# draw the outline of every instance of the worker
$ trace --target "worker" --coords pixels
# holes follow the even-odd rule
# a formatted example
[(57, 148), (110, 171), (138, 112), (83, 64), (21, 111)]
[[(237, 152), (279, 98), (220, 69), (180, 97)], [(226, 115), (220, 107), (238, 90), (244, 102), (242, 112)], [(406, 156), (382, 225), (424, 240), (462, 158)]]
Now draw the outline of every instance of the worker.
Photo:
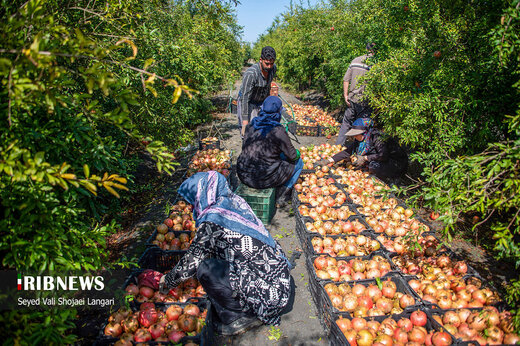
[(197, 228), (196, 235), (186, 253), (172, 270), (160, 279), (160, 290), (165, 293), (187, 279), (196, 276), (207, 294), (213, 309), (212, 314), (215, 319), (214, 328), (220, 335), (236, 335), (261, 324), (280, 325), (280, 315), (291, 310), (294, 299), (294, 281), (290, 274), (290, 264), (280, 245), (276, 242), (262, 223), (255, 215), (245, 200), (231, 191), (225, 177), (216, 171), (196, 173), (181, 184), (178, 192), (187, 202), (193, 205), (193, 215)]
[(237, 174), (242, 183), (252, 188), (257, 189), (277, 188), (276, 193), (276, 202), (278, 207), (284, 207), (291, 196), (292, 188), (296, 182), (303, 168), (303, 162), (300, 157), (300, 153), (293, 145), (284, 127), (280, 124), (282, 107), (282, 102), (278, 96), (269, 96), (265, 100), (257, 117), (253, 119), (246, 129), (242, 147), (242, 151), (237, 160)]

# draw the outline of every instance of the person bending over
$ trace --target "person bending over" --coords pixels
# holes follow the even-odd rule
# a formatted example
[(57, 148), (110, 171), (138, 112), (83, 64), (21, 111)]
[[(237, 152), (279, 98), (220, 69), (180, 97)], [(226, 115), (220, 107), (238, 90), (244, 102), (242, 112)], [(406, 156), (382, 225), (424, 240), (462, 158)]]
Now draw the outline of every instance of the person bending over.
[(383, 180), (395, 179), (405, 174), (408, 167), (408, 158), (406, 152), (399, 146), (395, 140), (391, 138), (383, 139), (382, 133), (377, 129), (372, 127), (373, 121), (369, 118), (359, 118), (353, 122), (351, 129), (345, 135), (352, 136), (356, 139), (346, 149), (327, 159), (323, 159), (317, 162), (318, 165), (330, 165), (344, 160), (348, 158), (354, 166), (368, 168), (368, 171)]
[(189, 203), (193, 205), (193, 214), (197, 227), (196, 235), (186, 253), (172, 270), (161, 278), (160, 285), (161, 292), (167, 292), (189, 278), (196, 276), (206, 292), (211, 302), (215, 330), (222, 335), (235, 335), (260, 324), (279, 325), (281, 314), (291, 309), (294, 301), (294, 281), (290, 274), (290, 265), (281, 247), (271, 236), (260, 220), (255, 215), (245, 200), (231, 191), (224, 176), (214, 171), (197, 173), (182, 183), (178, 192)]

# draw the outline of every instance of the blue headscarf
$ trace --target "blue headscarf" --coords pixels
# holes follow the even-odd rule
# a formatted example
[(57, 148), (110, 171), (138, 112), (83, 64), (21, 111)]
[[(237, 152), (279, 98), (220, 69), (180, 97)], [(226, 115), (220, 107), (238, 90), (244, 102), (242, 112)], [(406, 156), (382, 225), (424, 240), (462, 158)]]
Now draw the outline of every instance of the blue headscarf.
[(262, 241), (275, 249), (275, 242), (268, 231), (260, 220), (255, 215), (245, 200), (231, 191), (224, 176), (216, 171), (196, 173), (182, 183), (178, 190), (179, 194), (189, 203), (193, 205), (193, 216), (197, 226), (204, 221), (212, 222), (225, 228), (256, 239)]
[(252, 119), (251, 124), (255, 130), (260, 130), (263, 137), (265, 137), (273, 128), (277, 126), (281, 126), (280, 122), (281, 118), (282, 102), (279, 97), (275, 96), (270, 96), (265, 99), (259, 112), (257, 117)]
[(357, 129), (364, 130), (363, 138), (358, 145), (357, 150), (357, 155), (365, 155), (369, 151), (370, 147), (370, 141), (372, 130), (373, 121), (369, 118), (359, 118), (354, 121), (352, 125), (352, 129)]

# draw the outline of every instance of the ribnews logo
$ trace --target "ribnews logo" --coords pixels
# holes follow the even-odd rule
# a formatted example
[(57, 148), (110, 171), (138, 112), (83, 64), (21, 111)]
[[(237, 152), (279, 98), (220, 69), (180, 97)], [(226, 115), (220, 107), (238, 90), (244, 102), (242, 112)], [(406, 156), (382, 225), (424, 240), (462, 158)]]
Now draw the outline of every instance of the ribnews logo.
[(79, 291), (77, 290), (87, 291), (94, 290), (99, 291), (103, 290), (105, 286), (103, 276), (50, 276), (46, 275), (38, 276), (22, 275), (21, 273), (17, 273), (17, 291), (53, 291), (57, 290), (70, 291)]

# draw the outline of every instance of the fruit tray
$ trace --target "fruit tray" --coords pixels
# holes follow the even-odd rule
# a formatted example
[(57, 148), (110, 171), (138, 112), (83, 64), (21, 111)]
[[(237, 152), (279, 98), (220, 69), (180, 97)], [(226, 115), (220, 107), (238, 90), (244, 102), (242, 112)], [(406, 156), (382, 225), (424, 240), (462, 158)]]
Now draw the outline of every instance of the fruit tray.
[[(466, 301), (469, 307), (483, 307), (481, 306), (475, 306), (474, 303), (477, 298), (485, 299), (483, 306), (493, 306), (503, 308), (507, 305), (498, 296), (497, 290), (486, 281), (482, 279), (479, 275), (469, 274), (459, 279), (460, 281), (451, 280), (450, 287), (444, 290), (449, 294), (454, 294), (459, 299)], [(415, 297), (421, 299), (424, 305), (432, 309), (443, 309), (456, 308), (455, 302), (453, 300), (447, 301), (436, 301), (432, 302), (429, 298), (424, 298), (424, 288), (423, 291), (423, 298), (412, 288), (417, 282), (410, 282), (413, 280), (421, 281), (412, 276), (403, 276), (403, 278), (411, 288), (411, 290)], [(467, 285), (473, 285), (477, 286), (477, 290), (481, 292), (480, 295), (469, 293), (462, 295), (461, 293)], [(489, 299), (482, 295), (484, 292), (489, 293), (490, 297)], [(455, 293), (457, 289), (461, 290)], [(464, 288), (460, 288), (461, 285)]]
[[(195, 331), (187, 333), (174, 343), (183, 345), (191, 342), (196, 344), (205, 346), (208, 345), (213, 345), (214, 341), (214, 334), (210, 300), (202, 300), (204, 301), (185, 303), (178, 303), (174, 304), (184, 309), (189, 304), (193, 304), (197, 306), (202, 314), (206, 314), (202, 323), (202, 328), (199, 333), (195, 334), (197, 332)], [(95, 345), (114, 345), (120, 338), (116, 337), (105, 335), (104, 330), (109, 323), (108, 322), (103, 325), (100, 331), (99, 335), (94, 344)], [(168, 344), (168, 341), (154, 341), (153, 339), (143, 342), (139, 344), (154, 345), (161, 345)], [(156, 310), (165, 313), (170, 306), (156, 306)], [(148, 330), (148, 328), (144, 327), (138, 322), (139, 328)], [(131, 343), (136, 344), (135, 338)], [(134, 315), (138, 312), (134, 310)], [(174, 321), (170, 321), (167, 323), (171, 323)]]
[[(403, 312), (410, 312), (422, 308), (423, 306), (419, 300), (417, 300), (406, 283), (398, 274), (390, 274), (379, 280), (382, 286), (388, 279), (396, 285), (396, 294), (401, 293), (416, 301), (412, 304), (404, 307), (400, 307), (401, 312), (394, 312), (395, 306), (391, 306), (388, 308), (392, 308), (392, 312), (375, 315), (378, 316), (387, 317), (395, 314), (399, 314)], [(352, 318), (357, 317), (366, 318), (370, 316), (362, 315), (357, 315), (360, 313), (356, 310), (352, 312), (344, 310), (339, 310), (337, 306), (333, 304), (331, 298), (327, 292), (325, 287), (328, 285), (333, 285), (338, 287), (342, 284), (336, 283), (330, 283), (320, 282), (320, 285), (324, 294), (322, 298), (323, 309), (330, 312), (330, 314), (344, 314)], [(381, 289), (376, 279), (370, 279), (366, 280), (359, 280), (346, 283), (353, 289), (360, 287), (360, 285), (367, 287), (374, 287)], [(394, 300), (386, 297), (386, 304), (393, 304)], [(374, 309), (379, 300), (375, 303), (369, 298), (370, 301), (373, 305)], [(358, 299), (356, 306), (359, 302), (359, 298), (352, 294), (353, 298)], [(359, 297), (365, 297), (365, 293), (363, 295)], [(342, 299), (340, 295), (338, 296)]]
[[(367, 234), (351, 235), (346, 234), (342, 235), (330, 235), (324, 236), (317, 234), (306, 233), (307, 248), (311, 250), (306, 254), (310, 256), (321, 255), (330, 255), (333, 257), (362, 257), (367, 256), (374, 252), (382, 252), (382, 245), (372, 234), (368, 233)], [(326, 247), (336, 247), (332, 253), (324, 252)], [(314, 247), (314, 241), (323, 243)], [(326, 246), (325, 241), (333, 244), (330, 246)], [(319, 248), (323, 252), (315, 252)], [(349, 245), (353, 245), (348, 248), (346, 247)]]
[(297, 123), (296, 130), (296, 134), (300, 136), (308, 136), (319, 137), (320, 135), (320, 129), (319, 125), (315, 126), (306, 126), (298, 124)]
[(214, 136), (209, 136), (205, 133), (203, 132), (199, 132), (198, 135), (198, 146), (199, 150), (220, 149), (221, 149), (221, 144), (220, 139)]
[[(189, 279), (179, 285), (179, 289), (175, 290), (175, 295), (172, 295), (168, 301), (154, 301), (153, 296), (151, 301), (158, 307), (168, 306), (173, 304), (188, 303), (194, 303), (207, 300), (207, 296), (205, 291), (203, 295), (201, 291), (197, 292), (197, 288), (200, 290), (202, 289), (199, 282), (195, 279)], [(132, 272), (123, 284), (122, 289), (126, 291), (127, 287), (132, 284), (137, 285), (139, 284), (138, 277), (145, 269), (139, 269)], [(129, 301), (130, 307), (137, 311), (143, 302), (139, 302), (136, 298)], [(191, 288), (195, 289), (192, 292)]]
[(320, 131), (320, 136), (325, 137), (329, 135), (331, 136), (335, 136), (338, 134), (341, 127), (341, 125), (333, 126), (327, 126), (319, 125)]
[[(456, 309), (436, 310), (426, 309), (426, 313), (431, 320), (434, 325), (440, 327), (444, 326), (438, 322), (436, 318), (442, 319), (444, 315), (448, 312), (455, 312), (457, 313), (463, 309)], [(477, 340), (464, 340), (459, 337), (455, 337), (454, 334), (447, 330), (447, 334), (448, 332), (454, 341), (455, 339), (457, 345), (481, 345)], [(465, 310), (469, 310), (470, 314), (475, 312), (479, 314), (479, 317), (484, 317), (484, 322), (488, 327), (486, 319), (490, 316), (489, 312), (482, 312), (484, 308), (468, 308)], [(498, 316), (499, 322), (497, 326), (503, 331), (500, 327), (503, 322), (503, 317), (501, 313), (505, 310), (503, 309), (499, 308), (495, 311), (500, 315), (494, 315), (495, 319)], [(500, 342), (496, 342), (496, 344), (508, 345), (510, 344), (505, 343), (505, 339)], [(462, 323), (466, 323), (465, 321), (461, 321)], [(486, 330), (481, 332), (486, 333)], [(504, 331), (504, 335), (506, 334)]]
[(140, 258), (138, 262), (139, 267), (143, 269), (152, 269), (161, 272), (165, 272), (171, 270), (187, 252), (186, 250), (163, 250), (157, 247), (149, 247), (143, 254)]
[[(383, 277), (390, 276), (395, 276), (400, 275), (397, 268), (384, 252), (378, 251), (379, 252), (374, 252), (366, 256), (360, 256), (356, 257), (352, 256), (348, 257), (336, 257), (332, 258), (337, 261), (335, 262), (342, 261), (350, 262), (354, 260), (365, 261), (369, 261), (375, 259), (376, 256), (382, 257), (383, 260), (388, 263), (386, 266), (389, 271), (383, 275)], [(326, 255), (316, 255), (306, 256), (306, 261), (308, 261), (308, 268), (313, 269), (308, 275), (313, 278), (315, 282), (319, 283), (321, 286), (321, 283), (336, 283), (338, 284), (347, 282), (350, 283), (359, 281), (361, 280), (354, 280), (345, 281), (340, 278), (336, 282), (331, 279), (323, 279), (318, 277), (317, 269), (314, 264), (316, 259), (319, 257), (329, 258), (330, 256)], [(361, 279), (364, 280), (372, 280), (370, 279)], [(366, 273), (365, 269), (362, 273)], [(378, 269), (381, 268), (379, 264)], [(339, 267), (338, 269), (338, 275), (339, 273)], [(351, 268), (351, 274), (353, 271)]]
[[(448, 264), (444, 266), (450, 266), (456, 262), (464, 262), (467, 268), (465, 272), (464, 272), (462, 267), (452, 273), (448, 273), (460, 277), (467, 275), (472, 275), (481, 279), (482, 279), (476, 270), (464, 261), (464, 259), (453, 252), (448, 248), (446, 251), (440, 252), (436, 256), (424, 257), (417, 257), (420, 258), (425, 258), (429, 261), (430, 267), (434, 265), (430, 263), (435, 260), (435, 263), (442, 256), (448, 256)], [(404, 265), (407, 260), (413, 260), (413, 258), (408, 254), (399, 255), (395, 253), (390, 253), (389, 256), (396, 265), (398, 267), (405, 277), (410, 276), (413, 278), (419, 278), (423, 275), (418, 272), (420, 265), (416, 262), (416, 267), (412, 267), (411, 268), (409, 264), (405, 269)]]
[[(350, 314), (341, 313), (339, 314), (334, 314), (325, 317), (330, 317), (330, 320), (326, 321), (326, 324), (331, 327), (328, 330), (330, 331), (329, 336), (329, 341), (331, 346), (339, 346), (350, 345), (345, 335), (341, 330), (336, 322), (338, 319), (343, 318), (350, 320), (353, 318), (348, 315)], [(380, 323), (389, 318), (390, 318), (397, 322), (403, 318), (410, 319), (412, 312), (404, 312), (404, 313), (387, 316), (381, 316), (362, 318), (368, 321), (376, 321)], [(441, 325), (435, 324), (433, 320), (426, 314), (426, 323), (424, 326), (427, 332), (433, 331), (434, 332), (447, 332)], [(456, 344), (453, 338), (451, 344)]]
[[(152, 234), (146, 241), (145, 245), (148, 247), (160, 247), (152, 242), (155, 240), (158, 234), (159, 234), (157, 230), (155, 230)], [(170, 233), (170, 232), (174, 234), (175, 238), (180, 238), (178, 237), (182, 234), (187, 234), (191, 240), (192, 238), (193, 240), (194, 234), (196, 232), (188, 231), (173, 231), (169, 229), (168, 233)], [(172, 251), (170, 250), (162, 250), (165, 251)]]
[[(415, 250), (410, 246), (414, 246), (415, 242), (420, 241), (426, 241), (426, 244), (418, 244), (422, 248), (417, 247), (414, 253), (421, 255), (422, 253), (426, 256), (435, 256), (443, 252), (449, 251), (449, 248), (441, 241), (437, 238), (435, 232), (426, 232), (419, 235), (410, 236), (406, 235), (401, 237), (393, 236), (388, 236), (382, 233), (375, 234), (376, 238), (380, 241), (386, 251), (392, 256), (398, 256), (399, 254), (393, 246), (395, 241), (400, 239), (400, 243), (403, 247), (403, 253), (410, 252), (410, 250)], [(436, 240), (432, 243), (425, 240), (431, 237)]]
[[(352, 216), (360, 216), (356, 209), (353, 205), (345, 204), (339, 207), (327, 207), (337, 211), (341, 208), (346, 209), (343, 207), (348, 207), (348, 212), (350, 215), (346, 218), (340, 218), (334, 219), (337, 221), (341, 220), (345, 220)], [(313, 220), (315, 220), (310, 215), (312, 214), (306, 215), (302, 215), (302, 210), (306, 208), (310, 211), (315, 208), (308, 204), (300, 204), (299, 206), (295, 206), (294, 208), (295, 214), (296, 215), (302, 219), (307, 217)], [(328, 220), (335, 220), (329, 218)], [(319, 214), (314, 214), (317, 215)]]

